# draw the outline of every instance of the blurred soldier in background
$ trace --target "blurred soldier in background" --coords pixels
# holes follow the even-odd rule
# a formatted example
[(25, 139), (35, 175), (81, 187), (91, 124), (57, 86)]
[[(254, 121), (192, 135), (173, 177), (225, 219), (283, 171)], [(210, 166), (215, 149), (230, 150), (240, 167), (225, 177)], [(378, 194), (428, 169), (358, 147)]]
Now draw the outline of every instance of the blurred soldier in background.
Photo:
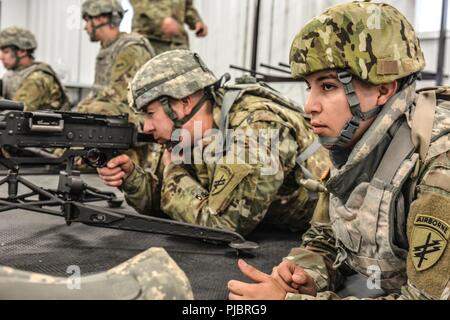
[[(129, 113), (130, 121), (139, 126), (139, 121), (130, 110), (127, 100), (127, 92), (128, 84), (142, 65), (154, 56), (154, 51), (148, 40), (143, 36), (136, 33), (129, 34), (120, 32), (119, 27), (125, 12), (118, 0), (86, 0), (82, 6), (82, 17), (85, 21), (85, 29), (92, 42), (100, 41), (101, 47), (96, 59), (95, 80), (92, 91), (79, 103), (77, 108), (79, 112), (106, 114), (111, 115)], [(145, 166), (148, 145), (128, 151), (131, 157)]]
[(149, 42), (145, 37), (134, 33), (129, 34), (120, 32), (119, 27), (124, 15), (124, 10), (118, 0), (86, 0), (82, 6), (82, 17), (85, 21), (85, 29), (92, 42), (100, 42), (101, 48), (97, 56), (96, 61), (95, 80), (93, 88), (86, 98), (81, 101), (78, 106), (78, 112), (86, 112), (106, 114), (111, 115), (125, 113), (129, 113), (129, 109), (127, 101), (127, 94), (128, 82), (131, 81), (138, 69), (154, 56), (154, 51)]
[(207, 36), (208, 30), (207, 26), (202, 20), (198, 12), (193, 6), (193, 0), (129, 0), (134, 8), (133, 27), (133, 31), (137, 32), (145, 36), (149, 39), (157, 54), (170, 50), (179, 49), (189, 49), (189, 40), (188, 35), (184, 27), (186, 23), (191, 30), (195, 30), (196, 36), (201, 37)]
[(47, 64), (35, 61), (34, 56), (34, 52), (37, 47), (37, 42), (34, 35), (28, 30), (17, 27), (10, 27), (0, 31), (0, 59), (7, 70), (2, 80), (2, 94), (3, 98), (23, 102), (25, 111), (35, 111), (45, 109), (69, 111), (70, 107), (70, 103), (64, 88), (54, 70)]

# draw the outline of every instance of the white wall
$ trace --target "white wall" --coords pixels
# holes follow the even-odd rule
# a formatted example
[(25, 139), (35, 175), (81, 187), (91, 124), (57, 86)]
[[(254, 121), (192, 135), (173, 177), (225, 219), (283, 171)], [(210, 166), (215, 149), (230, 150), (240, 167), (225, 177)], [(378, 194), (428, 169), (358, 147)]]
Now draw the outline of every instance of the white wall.
[[(39, 44), (36, 58), (51, 63), (66, 82), (88, 85), (93, 83), (95, 58), (99, 45), (91, 42), (83, 29), (83, 24), (80, 17), (80, 8), (82, 0), (2, 0), (1, 28), (14, 24), (29, 28), (36, 34)], [(207, 38), (198, 38), (190, 31), (192, 50), (199, 52), (217, 76), (229, 71), (234, 76), (240, 76), (241, 72), (229, 70), (229, 65), (234, 64), (249, 68), (251, 63), (253, 28), (256, 0), (194, 0), (195, 5), (209, 27), (209, 34)], [(288, 62), (288, 53), (292, 39), (304, 23), (328, 7), (337, 3), (348, 2), (340, 0), (262, 0), (258, 62), (276, 65), (280, 62)], [(390, 0), (386, 1), (399, 8), (414, 25), (416, 19), (415, 0)], [(437, 41), (424, 39), (423, 44), (428, 62), (427, 70), (435, 71), (437, 53), (436, 49)], [(279, 90), (300, 101), (304, 101), (304, 92), (300, 83), (274, 85)], [(127, 0), (120, 0), (129, 10), (121, 29), (130, 29), (132, 10)], [(440, 19), (440, 13), (429, 9), (432, 19)], [(259, 71), (275, 75), (284, 75), (260, 67)], [(450, 73), (449, 53), (447, 55), (446, 72)], [(448, 45), (446, 52), (450, 52)]]

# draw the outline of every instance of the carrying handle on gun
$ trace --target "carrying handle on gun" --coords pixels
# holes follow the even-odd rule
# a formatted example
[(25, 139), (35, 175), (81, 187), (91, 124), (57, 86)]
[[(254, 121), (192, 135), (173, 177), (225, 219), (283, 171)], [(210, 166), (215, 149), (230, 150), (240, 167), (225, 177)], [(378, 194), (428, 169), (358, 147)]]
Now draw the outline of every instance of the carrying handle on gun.
[[(29, 127), (31, 132), (59, 133), (63, 132), (64, 126), (64, 121), (60, 114), (53, 114), (41, 112), (32, 112), (32, 115), (29, 120)], [(57, 125), (53, 124), (57, 122)]]

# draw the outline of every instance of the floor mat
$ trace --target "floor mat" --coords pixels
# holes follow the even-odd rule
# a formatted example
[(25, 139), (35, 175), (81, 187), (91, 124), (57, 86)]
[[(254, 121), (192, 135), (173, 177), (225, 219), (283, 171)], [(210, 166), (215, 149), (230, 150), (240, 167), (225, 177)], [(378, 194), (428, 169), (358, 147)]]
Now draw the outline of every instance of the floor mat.
[[(190, 280), (196, 299), (226, 299), (228, 294), (226, 284), (230, 279), (245, 280), (238, 269), (237, 264), (238, 257), (236, 251), (226, 246), (207, 243), (197, 240), (178, 237), (99, 228), (78, 224), (67, 226), (62, 218), (20, 210), (0, 213), (0, 264), (24, 270), (59, 276), (70, 276), (67, 272), (69, 266), (77, 265), (83, 275), (104, 271), (151, 247), (164, 247), (172, 257), (185, 272)], [(253, 253), (243, 255), (247, 262), (268, 273), (286, 256), (291, 248), (299, 245), (300, 238), (299, 234), (272, 230), (267, 227), (260, 227), (247, 240), (256, 241), (261, 246)], [(57, 176), (25, 176), (33, 182), (48, 188), (56, 188)], [(107, 190), (115, 190), (104, 187), (95, 175), (88, 175), (83, 177), (90, 185)], [(0, 194), (3, 198), (6, 194), (6, 186), (1, 186)]]

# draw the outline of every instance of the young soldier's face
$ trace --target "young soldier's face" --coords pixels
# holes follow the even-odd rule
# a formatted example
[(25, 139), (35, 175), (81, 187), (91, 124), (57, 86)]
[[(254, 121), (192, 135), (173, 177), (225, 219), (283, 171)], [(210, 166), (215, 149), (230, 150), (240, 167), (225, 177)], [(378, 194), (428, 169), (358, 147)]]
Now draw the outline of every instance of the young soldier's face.
[(145, 133), (152, 134), (154, 138), (159, 144), (163, 144), (170, 141), (174, 125), (171, 120), (165, 112), (162, 104), (158, 101), (153, 101), (148, 105), (147, 110), (144, 121), (144, 128), (143, 130)]
[(9, 70), (13, 68), (16, 64), (16, 57), (12, 49), (10, 48), (4, 48), (0, 50), (0, 59), (2, 62), (5, 68)]
[[(342, 84), (337, 78), (336, 72), (332, 70), (325, 70), (308, 75), (305, 79), (308, 85), (309, 94), (305, 106), (305, 112), (311, 115), (311, 123), (314, 133), (323, 137), (337, 138), (341, 131), (352, 117), (348, 101)], [(359, 99), (362, 111), (367, 111), (376, 107), (378, 99), (378, 87), (363, 85), (357, 81), (353, 81), (354, 88)], [(355, 135), (348, 145), (350, 146), (356, 143), (373, 121), (373, 119), (365, 121), (362, 121)]]

